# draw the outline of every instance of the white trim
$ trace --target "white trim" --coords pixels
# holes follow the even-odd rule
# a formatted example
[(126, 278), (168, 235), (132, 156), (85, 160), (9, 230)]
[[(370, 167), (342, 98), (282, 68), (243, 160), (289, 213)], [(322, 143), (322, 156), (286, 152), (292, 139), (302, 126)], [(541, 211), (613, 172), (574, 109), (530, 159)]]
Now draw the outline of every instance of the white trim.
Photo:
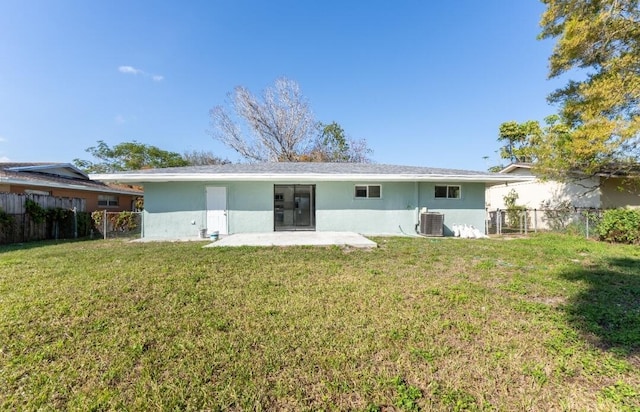
[(196, 182), (239, 181), (272, 181), (276, 182), (287, 180), (298, 182), (339, 181), (363, 181), (394, 182), (449, 182), (454, 181), (459, 182), (502, 183), (526, 181), (536, 179), (532, 176), (486, 175), (445, 175), (423, 174), (338, 174), (316, 173), (301, 174), (289, 173), (284, 174), (250, 173), (174, 173), (169, 172), (152, 174), (144, 173), (90, 174), (91, 179), (106, 182), (136, 183), (169, 182), (183, 182), (187, 181)]

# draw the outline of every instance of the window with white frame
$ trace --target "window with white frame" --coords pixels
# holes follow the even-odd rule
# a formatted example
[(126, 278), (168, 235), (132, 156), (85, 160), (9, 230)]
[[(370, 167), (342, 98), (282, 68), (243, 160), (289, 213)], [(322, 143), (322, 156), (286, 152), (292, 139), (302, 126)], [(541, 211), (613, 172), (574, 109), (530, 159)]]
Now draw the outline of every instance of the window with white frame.
[(114, 207), (118, 206), (118, 197), (115, 195), (98, 195), (98, 206)]
[(355, 194), (354, 194), (356, 198), (381, 198), (381, 185), (356, 185), (355, 188)]
[(435, 198), (448, 199), (461, 199), (461, 189), (460, 185), (435, 185)]

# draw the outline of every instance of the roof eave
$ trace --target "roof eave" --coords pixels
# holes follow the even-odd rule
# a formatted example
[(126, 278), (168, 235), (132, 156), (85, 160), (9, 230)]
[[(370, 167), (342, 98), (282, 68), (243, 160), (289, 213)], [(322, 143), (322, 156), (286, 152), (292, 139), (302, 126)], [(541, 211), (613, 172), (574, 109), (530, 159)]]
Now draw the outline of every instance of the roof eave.
[(250, 173), (232, 174), (227, 173), (219, 174), (203, 174), (164, 173), (158, 174), (129, 173), (125, 174), (100, 174), (90, 175), (91, 179), (104, 182), (135, 184), (170, 182), (204, 182), (227, 181), (302, 181), (306, 182), (329, 181), (359, 181), (382, 182), (465, 182), (494, 183), (498, 184), (509, 182), (527, 181), (533, 178), (526, 176), (476, 175), (445, 175), (423, 174), (295, 174), (291, 173), (283, 174)]
[(502, 173), (507, 174), (517, 169), (532, 169), (532, 165), (528, 163), (512, 163), (507, 166), (498, 172), (498, 173)]
[(133, 195), (142, 195), (142, 192), (131, 190), (119, 190), (119, 189), (107, 186), (103, 187), (89, 187), (81, 185), (68, 184), (64, 184), (52, 182), (39, 182), (31, 180), (25, 180), (9, 178), (0, 178), (0, 183), (7, 184), (12, 184), (28, 186), (34, 186), (48, 188), (68, 189), (91, 192), (110, 193)]
[(55, 168), (66, 168), (71, 170), (75, 173), (85, 178), (89, 179), (88, 174), (69, 163), (52, 163), (48, 164), (44, 164), (27, 166), (20, 166), (7, 168), (6, 170), (17, 172), (23, 172), (28, 171), (37, 172)]

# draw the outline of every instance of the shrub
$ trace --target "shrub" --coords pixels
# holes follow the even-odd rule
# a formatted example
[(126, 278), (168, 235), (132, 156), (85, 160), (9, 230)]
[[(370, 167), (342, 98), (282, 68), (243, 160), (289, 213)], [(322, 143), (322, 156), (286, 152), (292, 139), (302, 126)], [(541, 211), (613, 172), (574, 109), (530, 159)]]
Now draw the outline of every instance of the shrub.
[(114, 230), (121, 231), (131, 231), (137, 229), (136, 216), (133, 212), (123, 211), (115, 215), (110, 219), (113, 226)]
[(91, 214), (87, 212), (77, 212), (77, 230), (80, 237), (89, 236), (93, 227), (91, 216)]
[(104, 215), (104, 211), (96, 210), (91, 213), (91, 218), (93, 221), (96, 228), (102, 228), (103, 217)]
[(8, 227), (9, 226), (13, 224), (14, 220), (13, 216), (9, 214), (2, 209), (0, 207), (0, 228)]
[(45, 213), (46, 218), (52, 221), (63, 221), (67, 219), (71, 216), (72, 216), (72, 211), (66, 209), (60, 208), (47, 208), (49, 209), (45, 209), (46, 215)]
[(25, 199), (25, 207), (26, 213), (30, 216), (34, 223), (38, 224), (46, 221), (47, 215), (47, 210), (41, 206), (36, 202), (30, 199)]
[(517, 201), (519, 197), (518, 193), (513, 189), (507, 194), (502, 198), (506, 206), (507, 219), (507, 223), (509, 227), (516, 228), (520, 227), (522, 218), (526, 212), (526, 207), (521, 205), (517, 205)]
[[(137, 213), (126, 211), (106, 213), (108, 225), (107, 231), (128, 232), (136, 230), (138, 227), (138, 222)], [(91, 213), (91, 218), (94, 224), (97, 231), (102, 233), (105, 214), (105, 211), (95, 211)]]
[(640, 211), (632, 209), (615, 209), (605, 211), (600, 222), (597, 227), (597, 231), (601, 240), (611, 242), (637, 244), (640, 243)]

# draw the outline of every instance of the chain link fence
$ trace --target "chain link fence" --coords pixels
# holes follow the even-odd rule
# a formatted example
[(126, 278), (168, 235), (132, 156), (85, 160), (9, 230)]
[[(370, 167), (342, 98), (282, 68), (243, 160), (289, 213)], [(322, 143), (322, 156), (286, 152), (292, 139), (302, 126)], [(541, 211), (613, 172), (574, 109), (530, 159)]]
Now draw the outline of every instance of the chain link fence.
[(104, 210), (91, 213), (97, 231), (97, 235), (105, 239), (120, 238), (142, 238), (143, 226), (142, 212), (109, 212)]
[(596, 228), (602, 217), (604, 209), (588, 208), (570, 208), (558, 209), (532, 209), (520, 208), (487, 210), (487, 225), (486, 230), (488, 234), (506, 235), (511, 234), (527, 234), (531, 232), (548, 231), (579, 235), (589, 238), (598, 238)]

